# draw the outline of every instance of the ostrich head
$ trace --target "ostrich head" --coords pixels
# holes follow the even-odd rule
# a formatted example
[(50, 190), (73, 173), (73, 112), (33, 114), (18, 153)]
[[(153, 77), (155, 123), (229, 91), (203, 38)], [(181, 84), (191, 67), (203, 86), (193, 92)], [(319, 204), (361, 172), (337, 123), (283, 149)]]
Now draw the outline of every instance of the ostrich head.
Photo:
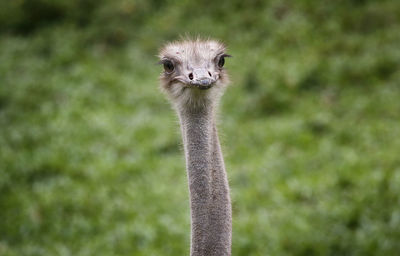
[(191, 107), (198, 108), (210, 104), (215, 103), (223, 93), (224, 89), (228, 83), (229, 79), (224, 67), (226, 57), (231, 57), (225, 51), (225, 47), (222, 43), (212, 40), (196, 40), (187, 40), (170, 43), (163, 47), (159, 54), (160, 62), (164, 68), (160, 78), (162, 90), (167, 94), (176, 107)]

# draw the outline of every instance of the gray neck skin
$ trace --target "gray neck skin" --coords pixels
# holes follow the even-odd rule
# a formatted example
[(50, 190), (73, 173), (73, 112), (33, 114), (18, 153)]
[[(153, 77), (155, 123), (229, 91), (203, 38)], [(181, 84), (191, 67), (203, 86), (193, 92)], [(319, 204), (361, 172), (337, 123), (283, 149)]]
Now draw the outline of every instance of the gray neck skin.
[(218, 138), (215, 120), (215, 115), (213, 111), (214, 106), (209, 106), (202, 109), (182, 109), (178, 111), (181, 123), (182, 134), (186, 158), (186, 163), (190, 194), (191, 218), (191, 256), (231, 256), (231, 234), (232, 227), (231, 206), (229, 192), (229, 187), (222, 154)]

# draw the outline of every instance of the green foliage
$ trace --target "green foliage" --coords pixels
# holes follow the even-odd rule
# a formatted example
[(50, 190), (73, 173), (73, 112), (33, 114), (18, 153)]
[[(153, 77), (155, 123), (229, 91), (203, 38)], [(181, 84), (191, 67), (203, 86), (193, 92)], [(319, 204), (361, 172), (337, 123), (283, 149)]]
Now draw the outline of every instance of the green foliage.
[(0, 255), (187, 255), (189, 250), (189, 206), (185, 171), (176, 117), (158, 88), (157, 49), (165, 42), (187, 35), (219, 38), (228, 44), (232, 57), (226, 64), (233, 81), (222, 101), (220, 131), (232, 193), (234, 225), (233, 255), (398, 255), (400, 251), (400, 160), (399, 120), (400, 116), (400, 4), (395, 1), (311, 1), (227, 1), (167, 1), (123, 0), (80, 1), (21, 0), (0, 2), (0, 204)]

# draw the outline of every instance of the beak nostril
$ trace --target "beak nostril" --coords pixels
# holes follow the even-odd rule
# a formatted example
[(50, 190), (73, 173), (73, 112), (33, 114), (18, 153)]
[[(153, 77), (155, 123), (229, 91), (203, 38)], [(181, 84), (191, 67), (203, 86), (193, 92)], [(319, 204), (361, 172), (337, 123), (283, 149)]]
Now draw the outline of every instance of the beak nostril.
[(190, 80), (193, 80), (193, 73), (190, 73), (188, 76)]
[(209, 76), (212, 77), (212, 74), (208, 71)]

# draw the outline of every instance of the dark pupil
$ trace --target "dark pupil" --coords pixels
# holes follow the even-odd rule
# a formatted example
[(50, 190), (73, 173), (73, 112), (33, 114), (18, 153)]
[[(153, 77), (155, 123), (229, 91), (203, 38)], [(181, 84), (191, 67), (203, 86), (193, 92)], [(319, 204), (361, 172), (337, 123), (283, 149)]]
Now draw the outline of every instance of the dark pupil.
[(168, 61), (164, 63), (164, 68), (166, 72), (172, 72), (174, 70), (174, 66), (173, 66), (172, 62)]
[(224, 56), (223, 58), (222, 56), (219, 60), (218, 65), (219, 67), (223, 67), (225, 62)]

